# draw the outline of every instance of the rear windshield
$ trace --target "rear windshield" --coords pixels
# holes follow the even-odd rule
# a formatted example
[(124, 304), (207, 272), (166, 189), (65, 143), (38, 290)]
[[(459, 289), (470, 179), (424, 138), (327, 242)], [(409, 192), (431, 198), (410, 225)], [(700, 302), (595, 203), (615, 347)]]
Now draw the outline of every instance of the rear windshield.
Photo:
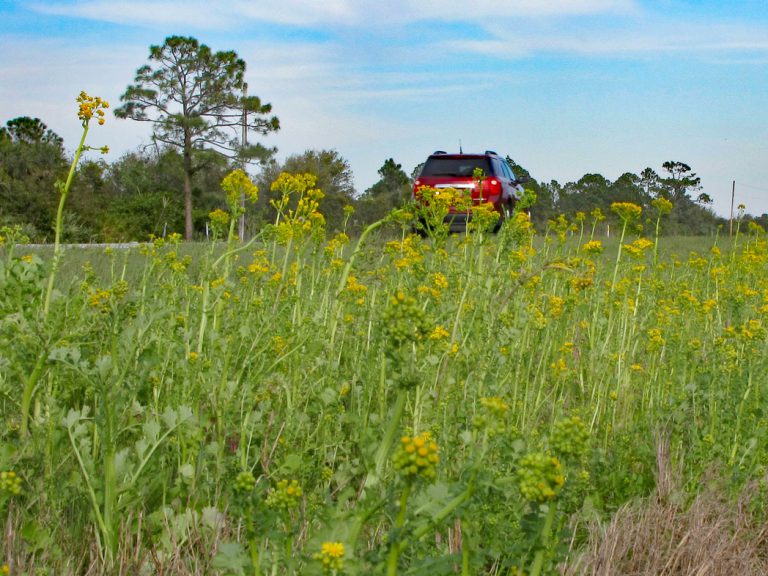
[(436, 157), (428, 157), (420, 176), (438, 176), (461, 177), (472, 177), (475, 169), (480, 168), (486, 175), (491, 173), (489, 161), (488, 157), (468, 157), (464, 158)]

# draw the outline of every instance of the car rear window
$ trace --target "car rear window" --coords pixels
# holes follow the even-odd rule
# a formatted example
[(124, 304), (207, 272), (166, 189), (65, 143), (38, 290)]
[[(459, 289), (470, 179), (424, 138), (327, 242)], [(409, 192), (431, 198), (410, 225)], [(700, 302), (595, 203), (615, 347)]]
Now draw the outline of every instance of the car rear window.
[(482, 169), (484, 174), (491, 174), (489, 159), (486, 157), (470, 157), (462, 158), (440, 157), (429, 157), (424, 166), (421, 176), (472, 177), (475, 169), (478, 168)]

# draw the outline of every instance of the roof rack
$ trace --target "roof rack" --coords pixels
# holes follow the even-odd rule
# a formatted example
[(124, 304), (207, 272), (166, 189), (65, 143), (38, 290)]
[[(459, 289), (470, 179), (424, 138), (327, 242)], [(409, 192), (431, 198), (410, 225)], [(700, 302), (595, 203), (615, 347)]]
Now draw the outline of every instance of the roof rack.
[(437, 150), (433, 152), (433, 155), (442, 155), (447, 154), (447, 152), (442, 150)]

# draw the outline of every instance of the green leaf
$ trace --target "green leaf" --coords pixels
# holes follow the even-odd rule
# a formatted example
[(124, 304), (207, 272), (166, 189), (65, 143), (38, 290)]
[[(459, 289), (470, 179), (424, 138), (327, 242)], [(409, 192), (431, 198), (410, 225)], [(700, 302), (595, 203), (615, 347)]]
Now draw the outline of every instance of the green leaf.
[(303, 460), (301, 456), (297, 454), (289, 454), (285, 459), (280, 469), (281, 473), (286, 474), (291, 474), (302, 468)]
[(161, 417), (163, 421), (169, 429), (175, 427), (178, 422), (178, 413), (172, 408), (169, 406), (167, 406)]
[(195, 469), (193, 465), (189, 463), (186, 463), (179, 467), (179, 473), (182, 478), (185, 482), (190, 482), (194, 477)]
[(102, 381), (106, 381), (110, 377), (112, 370), (113, 363), (111, 355), (106, 355), (97, 359), (95, 364), (98, 374)]
[(249, 567), (250, 561), (243, 548), (238, 542), (223, 542), (219, 544), (218, 550), (212, 562), (212, 568), (220, 570), (224, 570), (227, 575), (245, 575), (245, 568)]
[(23, 526), (21, 533), (22, 538), (27, 544), (29, 551), (31, 552), (48, 549), (51, 543), (51, 537), (48, 531), (37, 523), (33, 521)]

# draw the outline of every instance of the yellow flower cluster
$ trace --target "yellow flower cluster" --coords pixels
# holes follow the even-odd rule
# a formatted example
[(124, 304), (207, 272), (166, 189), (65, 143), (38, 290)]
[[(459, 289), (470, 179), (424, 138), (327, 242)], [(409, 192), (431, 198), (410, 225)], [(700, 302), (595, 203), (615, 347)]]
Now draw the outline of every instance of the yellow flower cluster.
[(270, 188), (272, 192), (278, 194), (282, 197), (286, 197), (292, 194), (315, 196), (319, 200), (324, 195), (319, 190), (313, 189), (317, 181), (317, 177), (311, 173), (291, 174), (283, 171), (272, 184)]
[(271, 267), (266, 251), (262, 250), (254, 252), (252, 261), (247, 268), (249, 273), (256, 274), (264, 274), (270, 271)]
[(541, 503), (553, 500), (566, 481), (560, 462), (556, 457), (540, 452), (533, 452), (525, 456), (519, 461), (517, 474), (518, 478), (518, 485), (521, 493), (526, 500)]
[(501, 397), (496, 396), (492, 397), (485, 397), (480, 399), (480, 408), (473, 419), (473, 425), (479, 429), (485, 429), (491, 434), (501, 434), (505, 431), (506, 423), (506, 415), (510, 407)]
[(673, 206), (672, 202), (665, 198), (660, 197), (651, 201), (651, 205), (658, 211), (659, 216), (669, 214), (672, 210)]
[[(270, 200), (270, 204), (278, 211), (278, 220), (275, 227), (276, 241), (284, 245), (293, 240), (302, 240), (310, 234), (316, 237), (324, 236), (325, 228), (325, 218), (318, 210), (320, 200), (325, 196), (322, 191), (314, 187), (317, 180), (316, 176), (308, 173), (302, 174), (291, 174), (283, 172), (271, 185), (271, 192), (279, 194), (278, 198)], [(295, 208), (289, 209), (292, 195), (298, 197)]]
[(646, 250), (653, 246), (653, 242), (645, 238), (639, 238), (630, 244), (624, 244), (623, 248), (627, 253), (636, 258), (640, 258), (644, 256)]
[(109, 290), (95, 290), (89, 295), (88, 302), (91, 307), (102, 312), (108, 311), (110, 307), (110, 300), (112, 296), (112, 292)]
[(91, 119), (95, 116), (98, 118), (99, 125), (103, 125), (105, 121), (104, 116), (104, 109), (110, 108), (108, 102), (103, 100), (99, 97), (90, 97), (85, 91), (81, 91), (80, 95), (76, 98), (79, 106), (78, 117), (84, 124), (88, 124)]
[(592, 240), (585, 243), (582, 247), (582, 251), (588, 254), (596, 255), (602, 253), (604, 249), (601, 241), (597, 240)]
[(572, 416), (560, 420), (555, 423), (549, 439), (549, 443), (552, 449), (558, 454), (566, 458), (571, 457), (579, 457), (586, 453), (589, 447), (589, 442), (590, 434), (587, 424), (578, 416)]
[(565, 242), (567, 233), (571, 228), (564, 214), (559, 214), (556, 219), (552, 219), (548, 220), (548, 224), (549, 228), (553, 230), (557, 234), (558, 238), (561, 243)]
[(349, 243), (349, 237), (345, 232), (340, 232), (327, 242), (324, 248), (325, 253), (330, 257), (336, 256), (341, 254), (343, 247)]
[(436, 341), (444, 340), (450, 337), (450, 334), (447, 329), (442, 326), (443, 325), (439, 325), (434, 328), (434, 330), (429, 334), (428, 338), (431, 340)]
[(662, 348), (666, 343), (665, 339), (663, 338), (661, 329), (656, 328), (652, 328), (647, 331), (648, 339), (648, 350), (658, 350)]
[(611, 204), (611, 210), (617, 214), (622, 221), (629, 222), (634, 221), (640, 217), (642, 213), (642, 208), (636, 204), (628, 202), (615, 202)]
[(425, 206), (429, 206), (436, 214), (447, 214), (452, 206), (458, 211), (467, 211), (471, 206), (472, 201), (470, 195), (461, 190), (454, 188), (436, 188), (425, 186), (421, 186), (416, 193), (417, 197)]
[(419, 477), (432, 481), (436, 476), (436, 466), (439, 460), (437, 443), (432, 440), (428, 431), (414, 437), (404, 435), (394, 457), (394, 466), (407, 480), (412, 481)]
[(469, 223), (468, 229), (470, 232), (475, 231), (486, 231), (494, 227), (499, 220), (500, 216), (499, 211), (498, 213), (491, 202), (485, 202), (476, 205), (471, 208), (471, 220)]
[(351, 294), (357, 295), (366, 293), (368, 289), (367, 286), (359, 282), (355, 276), (350, 275), (347, 279), (345, 290)]
[(14, 471), (4, 471), (0, 473), (0, 492), (6, 492), (17, 497), (21, 492), (21, 479)]
[(272, 352), (277, 355), (282, 354), (285, 350), (287, 348), (288, 344), (287, 340), (283, 336), (277, 335), (272, 337), (271, 346)]
[(390, 241), (385, 246), (385, 252), (391, 256), (394, 267), (399, 270), (410, 268), (414, 264), (420, 263), (424, 260), (423, 247), (418, 236), (410, 235), (399, 241)]
[(480, 404), (490, 412), (499, 417), (503, 417), (507, 413), (509, 406), (503, 399), (497, 396), (492, 397), (485, 397), (480, 399)]
[(243, 213), (243, 209), (241, 205), (241, 200), (246, 200), (252, 203), (256, 202), (258, 198), (258, 187), (254, 184), (243, 170), (237, 169), (225, 176), (221, 183), (221, 187), (226, 195), (226, 201), (232, 215), (237, 216)]
[(430, 275), (431, 282), (427, 285), (420, 285), (417, 290), (418, 290), (419, 294), (429, 296), (437, 300), (441, 297), (442, 293), (448, 286), (448, 281), (445, 275), (439, 272)]
[(221, 209), (217, 209), (209, 213), (209, 217), (211, 224), (215, 227), (224, 227), (229, 224), (230, 216), (228, 213)]
[(437, 272), (430, 275), (431, 280), (434, 287), (439, 290), (445, 290), (449, 285), (448, 279), (442, 272)]
[(273, 508), (284, 510), (288, 510), (297, 507), (303, 494), (303, 490), (295, 479), (289, 481), (284, 479), (277, 482), (276, 486), (269, 490), (266, 501), (267, 505)]
[(565, 305), (564, 299), (558, 296), (552, 295), (546, 295), (546, 309), (548, 314), (552, 319), (556, 319), (560, 317), (563, 313)]
[(523, 211), (519, 211), (514, 213), (514, 214), (507, 226), (511, 232), (512, 236), (518, 243), (523, 244), (531, 238), (535, 233), (534, 227), (529, 214)]
[(345, 556), (345, 547), (343, 543), (339, 542), (324, 542), (321, 546), (320, 551), (314, 555), (315, 559), (320, 561), (322, 565), (324, 574), (331, 574), (342, 569), (344, 554)]

